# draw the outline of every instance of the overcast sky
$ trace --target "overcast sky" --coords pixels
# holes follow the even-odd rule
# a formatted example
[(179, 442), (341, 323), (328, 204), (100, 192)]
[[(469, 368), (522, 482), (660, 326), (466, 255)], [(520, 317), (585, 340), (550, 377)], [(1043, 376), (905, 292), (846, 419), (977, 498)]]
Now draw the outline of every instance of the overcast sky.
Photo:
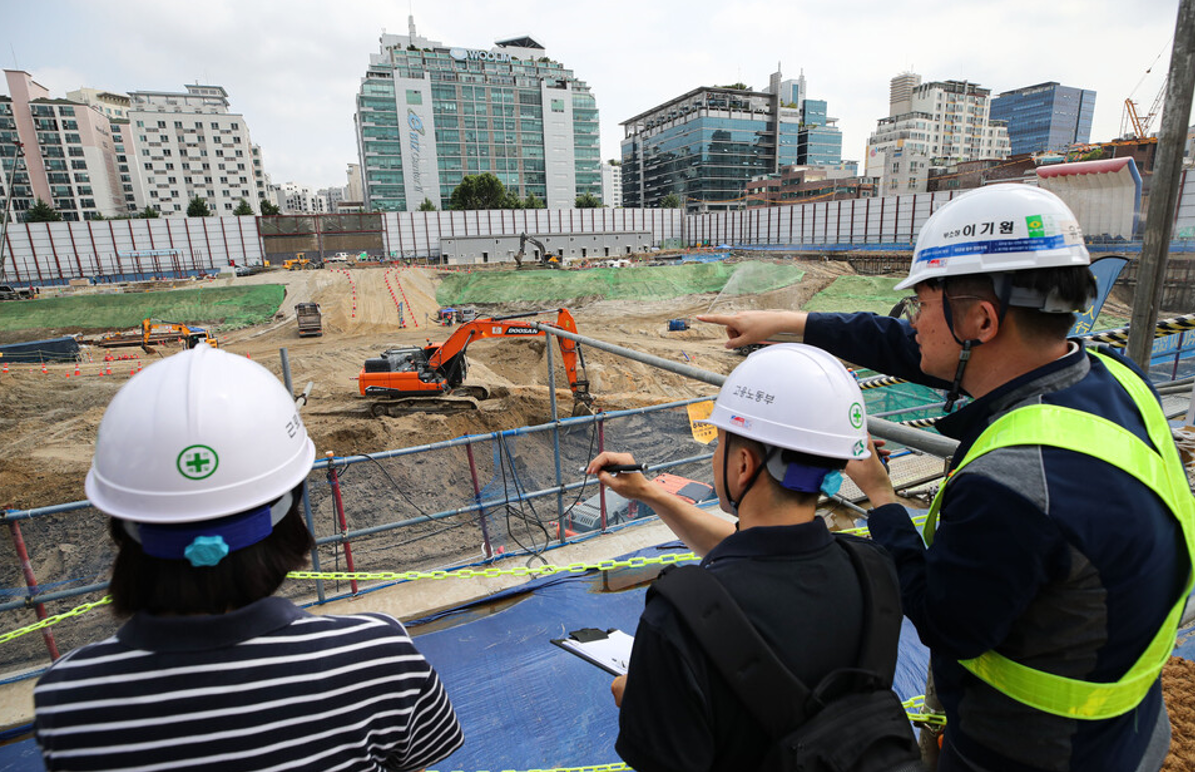
[(107, 2), (54, 0), (0, 0), (3, 68), (26, 70), (56, 98), (82, 86), (125, 92), (137, 90), (182, 91), (185, 83), (221, 84), (228, 91), (232, 111), (244, 115), (254, 142), (262, 147), (265, 169), (274, 182), (292, 181), (317, 188), (344, 185), (346, 164), (357, 162), (353, 125), (354, 97), (382, 30), (404, 35), (412, 11), (419, 34), (453, 47), (490, 48), (494, 41), (528, 33), (591, 87), (599, 107), (603, 159), (620, 157), (621, 121), (699, 86), (741, 82), (761, 90), (779, 63), (786, 78), (805, 72), (810, 98), (826, 100), (843, 133), (843, 159), (863, 161), (868, 135), (887, 112), (889, 78), (910, 69), (929, 80), (966, 79), (998, 92), (1052, 80), (1097, 92), (1092, 140), (1114, 139), (1120, 131), (1124, 99), (1131, 95), (1146, 111), (1162, 87), (1170, 56), (1178, 0), (1003, 0), (999, 3), (970, 0), (804, 0), (596, 0), (436, 0), (315, 2), (311, 0), (111, 0)]

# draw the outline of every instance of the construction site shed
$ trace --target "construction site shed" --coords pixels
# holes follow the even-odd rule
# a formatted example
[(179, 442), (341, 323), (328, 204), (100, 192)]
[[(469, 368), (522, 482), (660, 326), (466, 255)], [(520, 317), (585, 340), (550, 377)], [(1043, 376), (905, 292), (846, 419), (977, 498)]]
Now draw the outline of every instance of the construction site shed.
[[(550, 255), (559, 256), (563, 259), (585, 259), (621, 256), (648, 251), (654, 242), (651, 231), (605, 231), (601, 232), (572, 232), (545, 234), (529, 233), (528, 235), (543, 243)], [(504, 262), (513, 262), (520, 246), (520, 235), (495, 235), (444, 237), (440, 240), (443, 261), (448, 264), (470, 264)], [(524, 248), (526, 257), (533, 262), (538, 261), (538, 248), (528, 240)]]

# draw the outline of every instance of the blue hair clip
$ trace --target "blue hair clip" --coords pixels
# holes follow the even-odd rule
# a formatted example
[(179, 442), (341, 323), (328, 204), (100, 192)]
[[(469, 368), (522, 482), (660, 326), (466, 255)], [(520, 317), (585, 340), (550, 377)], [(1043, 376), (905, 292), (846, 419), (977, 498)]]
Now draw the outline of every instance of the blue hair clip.
[(820, 485), (820, 491), (827, 496), (834, 496), (839, 490), (842, 483), (842, 473), (838, 470), (832, 470), (827, 472)]
[(220, 535), (213, 536), (196, 536), (184, 551), (184, 557), (195, 567), (215, 566), (230, 552), (229, 547)]

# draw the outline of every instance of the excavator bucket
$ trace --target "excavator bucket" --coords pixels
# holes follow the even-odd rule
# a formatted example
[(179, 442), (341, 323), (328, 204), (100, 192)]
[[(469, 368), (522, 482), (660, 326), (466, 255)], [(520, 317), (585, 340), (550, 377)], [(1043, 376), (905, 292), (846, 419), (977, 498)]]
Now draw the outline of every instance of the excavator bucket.
[(595, 415), (597, 413), (597, 409), (594, 404), (594, 400), (591, 395), (587, 394), (583, 395), (577, 394), (575, 397), (572, 408), (571, 417)]

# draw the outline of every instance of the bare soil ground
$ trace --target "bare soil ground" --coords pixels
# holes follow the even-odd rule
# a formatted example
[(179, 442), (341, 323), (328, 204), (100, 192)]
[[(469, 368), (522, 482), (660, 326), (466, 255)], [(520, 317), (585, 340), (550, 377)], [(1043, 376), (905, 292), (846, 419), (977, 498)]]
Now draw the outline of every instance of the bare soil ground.
[[(311, 401), (302, 414), (319, 453), (365, 453), (437, 441), (465, 434), (517, 427), (543, 421), (548, 413), (546, 353), (543, 339), (478, 341), (469, 347), (469, 383), (483, 384), (498, 395), (472, 413), (443, 416), (416, 415), (377, 419), (369, 416), (355, 380), (365, 359), (389, 347), (446, 339), (453, 330), (429, 323), (435, 309), (436, 272), (412, 268), (399, 271), (375, 269), (274, 272), (234, 281), (284, 283), (288, 293), (274, 323), (220, 334), (221, 346), (281, 373), (279, 349), (286, 347), (296, 391), (313, 381)], [(0, 457), (0, 505), (18, 509), (83, 499), (82, 488), (98, 423), (109, 400), (137, 366), (137, 361), (113, 361), (110, 376), (100, 377), (102, 352), (97, 349), (76, 379), (73, 365), (49, 365), (49, 375), (23, 365), (0, 377), (0, 433), (6, 451)], [(695, 323), (689, 331), (667, 332), (667, 321), (713, 310), (729, 312), (743, 308), (797, 308), (840, 274), (851, 270), (845, 263), (808, 263), (804, 282), (762, 296), (719, 298), (708, 294), (657, 302), (587, 300), (581, 307), (570, 306), (581, 334), (713, 371), (727, 372), (741, 359), (722, 347), (722, 328)], [(590, 348), (585, 351), (592, 391), (605, 410), (652, 404), (711, 393), (709, 386)], [(319, 302), (323, 315), (323, 337), (298, 338), (293, 305), (307, 301)], [(409, 306), (406, 329), (399, 328), (398, 313), (384, 278), (389, 276), (391, 288), (400, 284)], [(180, 350), (163, 345), (154, 356), (131, 347), (113, 352), (138, 355), (143, 366)], [(538, 309), (508, 301), (479, 306), (483, 313), (508, 313)], [(558, 391), (568, 388), (561, 369), (556, 378)], [(31, 331), (34, 338), (50, 331)], [(567, 392), (559, 394), (567, 407)]]

